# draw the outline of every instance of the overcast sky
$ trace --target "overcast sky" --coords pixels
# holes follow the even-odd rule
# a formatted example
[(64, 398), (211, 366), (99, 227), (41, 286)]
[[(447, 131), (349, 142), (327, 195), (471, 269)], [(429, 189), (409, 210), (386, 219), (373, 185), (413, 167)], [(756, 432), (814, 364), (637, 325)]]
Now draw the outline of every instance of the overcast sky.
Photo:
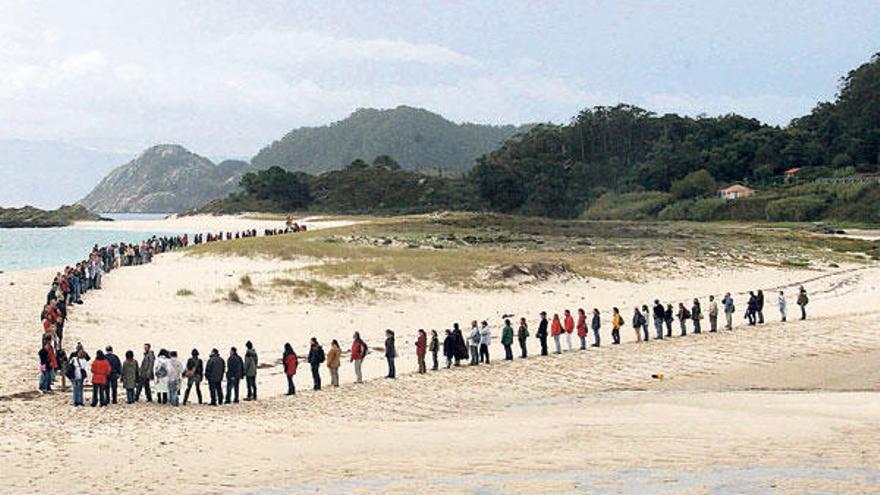
[(206, 156), (249, 156), (294, 127), (338, 121), (358, 107), (392, 107), (402, 103), (427, 108), (453, 120), (486, 123), (565, 122), (582, 107), (626, 101), (659, 112), (712, 115), (734, 111), (778, 125), (809, 111), (816, 101), (834, 98), (839, 77), (880, 50), (880, 4), (876, 1), (724, 1), (668, 2), (512, 1), (282, 1), (104, 2), (83, 0), (48, 2), (0, 0), (0, 138), (53, 139), (101, 149), (136, 152), (154, 143), (175, 142)]

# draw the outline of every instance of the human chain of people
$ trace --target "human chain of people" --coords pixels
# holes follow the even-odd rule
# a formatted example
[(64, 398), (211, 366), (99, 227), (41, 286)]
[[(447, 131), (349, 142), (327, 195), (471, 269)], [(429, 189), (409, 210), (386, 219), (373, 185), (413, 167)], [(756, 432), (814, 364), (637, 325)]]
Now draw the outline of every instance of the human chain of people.
[[(43, 328), (42, 346), (38, 354), (40, 363), (39, 392), (52, 393), (56, 377), (60, 375), (63, 389), (70, 380), (73, 406), (84, 406), (84, 392), (87, 382), (91, 385), (93, 407), (117, 404), (120, 384), (124, 390), (126, 403), (131, 404), (144, 400), (161, 404), (186, 405), (193, 391), (199, 404), (206, 403), (201, 387), (203, 380), (208, 385), (210, 405), (238, 403), (241, 381), (246, 383), (245, 401), (257, 401), (258, 354), (252, 342), (245, 342), (243, 356), (236, 347), (231, 347), (224, 358), (218, 349), (211, 349), (205, 362), (198, 349), (192, 349), (184, 364), (176, 350), (160, 348), (157, 352), (146, 342), (139, 362), (133, 350), (127, 350), (121, 359), (109, 345), (94, 352), (94, 359), (80, 342), (69, 356), (64, 349), (64, 328), (70, 306), (84, 304), (83, 295), (101, 289), (102, 277), (118, 268), (150, 263), (156, 255), (203, 243), (257, 237), (257, 230), (243, 231), (172, 236), (154, 236), (139, 243), (120, 243), (102, 247), (95, 246), (86, 259), (57, 273), (49, 290), (41, 316)], [(629, 325), (638, 344), (673, 338), (677, 320), (677, 337), (703, 333), (703, 321), (707, 319), (709, 333), (734, 330), (735, 300), (728, 291), (719, 301), (710, 294), (705, 314), (699, 298), (694, 298), (691, 305), (654, 302), (650, 309), (647, 304), (634, 307), (628, 322), (617, 306), (610, 310), (611, 345), (621, 345), (621, 331)], [(418, 329), (414, 343), (418, 374), (428, 373), (427, 356), (431, 355), (431, 371), (440, 371), (442, 353), (445, 368), (490, 365), (494, 333), (490, 322), (473, 320), (466, 331), (457, 323), (446, 329), (442, 343), (436, 330)], [(574, 314), (568, 309), (549, 317), (547, 312), (540, 312), (534, 334), (541, 356), (575, 351), (575, 336), (580, 351), (602, 347), (603, 316), (597, 307), (588, 313), (581, 307)], [(332, 387), (339, 387), (339, 372), (344, 353), (352, 365), (356, 384), (364, 383), (362, 364), (371, 350), (358, 332), (354, 332), (349, 350), (344, 352), (335, 338), (326, 352), (317, 338), (311, 337), (305, 357), (311, 372), (313, 390), (322, 389), (321, 366), (329, 371)], [(506, 361), (514, 360), (514, 342), (518, 344), (520, 360), (529, 357), (530, 324), (523, 316), (515, 326), (509, 318), (504, 318), (499, 337)], [(301, 359), (289, 342), (284, 344), (280, 362), (286, 379), (288, 395), (296, 395), (295, 379)], [(743, 319), (751, 326), (765, 324), (765, 296), (763, 290), (749, 292)], [(387, 364), (386, 378), (395, 380), (398, 355), (395, 332), (387, 328), (383, 347), (379, 348)], [(284, 229), (265, 229), (262, 235), (271, 236), (305, 231), (306, 227), (289, 221)], [(776, 302), (780, 320), (788, 321), (787, 295), (780, 289)], [(801, 285), (796, 300), (801, 319), (806, 319), (807, 292)]]

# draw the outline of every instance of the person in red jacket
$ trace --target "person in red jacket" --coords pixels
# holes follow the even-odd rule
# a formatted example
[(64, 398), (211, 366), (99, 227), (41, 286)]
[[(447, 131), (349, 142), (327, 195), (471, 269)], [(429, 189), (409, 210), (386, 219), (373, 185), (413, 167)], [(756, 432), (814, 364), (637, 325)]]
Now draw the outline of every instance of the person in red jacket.
[(107, 406), (109, 402), (108, 378), (111, 372), (111, 367), (102, 350), (97, 350), (95, 359), (91, 365), (91, 377), (93, 392), (91, 406), (94, 407), (100, 402), (101, 407)]
[(418, 369), (420, 374), (426, 373), (426, 365), (425, 358), (427, 347), (427, 337), (426, 333), (423, 329), (419, 329), (418, 334), (417, 340), (415, 344), (416, 349), (416, 353), (418, 361)]
[(353, 336), (353, 341), (351, 347), (351, 356), (350, 360), (354, 365), (356, 377), (356, 383), (363, 383), (362, 366), (363, 361), (368, 351), (367, 345), (361, 338), (359, 332), (355, 332)]
[(570, 353), (573, 349), (572, 342), (572, 335), (574, 331), (575, 327), (575, 323), (573, 317), (567, 308), (564, 312), (565, 317), (564, 320), (564, 331), (565, 331), (568, 350)]
[(562, 353), (560, 337), (563, 331), (562, 325), (558, 314), (554, 314), (553, 319), (551, 323), (551, 336), (553, 337), (556, 350), (555, 353), (560, 354)]
[(586, 350), (586, 337), (587, 333), (586, 314), (583, 308), (578, 309), (577, 332), (578, 336), (580, 340), (580, 350)]
[(293, 379), (296, 373), (298, 364), (298, 357), (294, 351), (290, 343), (285, 343), (282, 361), (288, 385), (288, 391), (287, 395), (295, 395), (295, 385)]

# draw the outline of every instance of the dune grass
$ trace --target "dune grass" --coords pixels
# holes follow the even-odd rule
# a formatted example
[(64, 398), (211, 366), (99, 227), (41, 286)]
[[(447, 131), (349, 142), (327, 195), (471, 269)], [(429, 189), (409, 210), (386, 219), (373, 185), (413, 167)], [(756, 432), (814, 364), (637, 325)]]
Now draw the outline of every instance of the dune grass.
[(194, 292), (189, 289), (185, 288), (180, 288), (176, 293), (177, 296), (184, 297), (193, 296)]
[[(736, 263), (759, 263), (777, 266), (803, 266), (800, 261), (816, 257), (836, 261), (857, 261), (856, 253), (875, 258), (880, 254), (880, 242), (821, 236), (802, 228), (764, 229), (757, 225), (732, 223), (642, 222), (556, 220), (488, 214), (456, 214), (376, 218), (367, 223), (281, 236), (252, 238), (200, 245), (191, 250), (193, 254), (265, 256), (283, 259), (309, 258), (321, 261), (306, 269), (320, 278), (371, 276), (393, 280), (404, 278), (453, 286), (479, 285), (499, 267), (516, 264), (561, 263), (570, 267), (573, 275), (599, 278), (628, 279), (645, 270), (645, 257), (670, 257), (700, 259), (719, 256)], [(320, 297), (329, 290), (311, 283), (297, 287), (301, 292)]]

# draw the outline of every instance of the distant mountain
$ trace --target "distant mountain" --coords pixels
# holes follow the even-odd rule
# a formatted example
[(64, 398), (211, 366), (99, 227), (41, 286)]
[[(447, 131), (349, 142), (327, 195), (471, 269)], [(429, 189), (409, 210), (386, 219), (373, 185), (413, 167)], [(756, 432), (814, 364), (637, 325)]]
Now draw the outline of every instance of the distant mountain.
[(0, 183), (0, 206), (16, 206), (31, 205), (43, 208), (55, 208), (63, 204), (70, 204), (83, 196), (110, 170), (116, 165), (130, 159), (133, 154), (92, 150), (61, 142), (53, 141), (0, 140), (0, 175), (3, 179)]
[(467, 171), (472, 167), (476, 158), (493, 150), (516, 133), (526, 131), (530, 126), (499, 126), (468, 124), (457, 124), (427, 110), (403, 106), (387, 110), (359, 109), (344, 120), (323, 127), (304, 127), (291, 131), (280, 140), (261, 150), (252, 160), (252, 168), (258, 170), (277, 165), (288, 170), (315, 173), (342, 168), (357, 158), (371, 162), (376, 156), (385, 155), (393, 157), (404, 169), (425, 170), (441, 168), (447, 171)]
[(195, 154), (178, 145), (157, 145), (146, 150), (134, 160), (113, 170), (86, 196), (79, 203), (94, 212), (145, 212), (166, 213), (184, 211), (225, 196), (237, 188), (239, 176), (249, 164), (245, 162), (229, 160), (216, 165), (206, 158)]

